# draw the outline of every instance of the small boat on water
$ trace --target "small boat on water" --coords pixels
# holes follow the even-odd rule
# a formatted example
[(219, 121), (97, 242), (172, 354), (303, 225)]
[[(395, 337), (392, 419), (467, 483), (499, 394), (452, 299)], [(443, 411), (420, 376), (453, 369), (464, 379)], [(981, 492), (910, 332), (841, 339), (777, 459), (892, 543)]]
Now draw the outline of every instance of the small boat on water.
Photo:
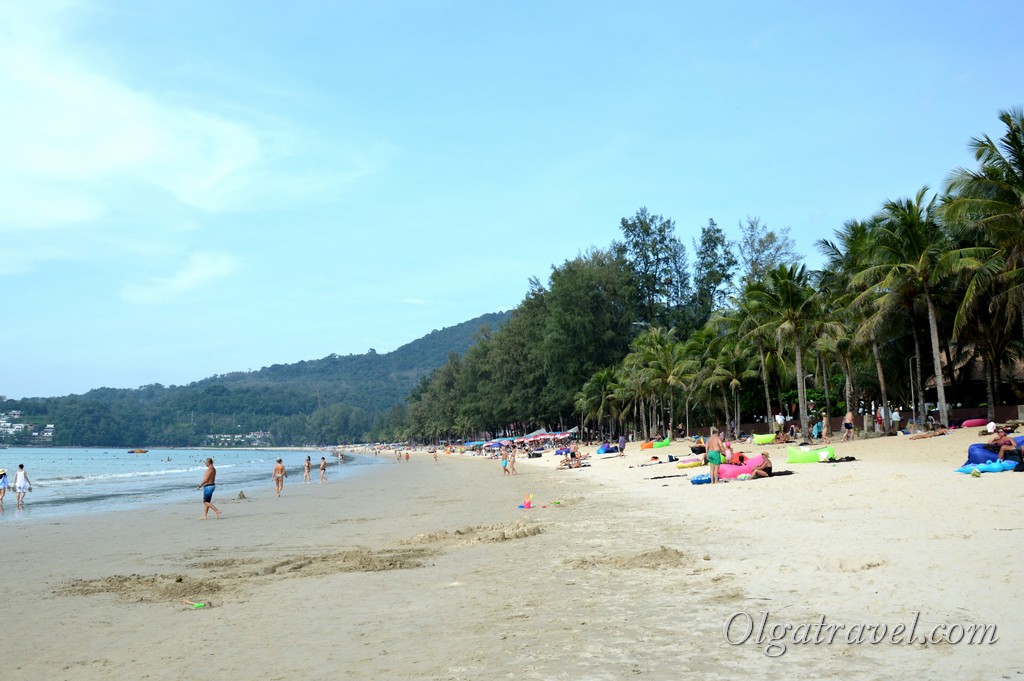
[(144, 449), (131, 449), (126, 451), (128, 451), (128, 453), (139, 454), (143, 454), (148, 452), (150, 450)]

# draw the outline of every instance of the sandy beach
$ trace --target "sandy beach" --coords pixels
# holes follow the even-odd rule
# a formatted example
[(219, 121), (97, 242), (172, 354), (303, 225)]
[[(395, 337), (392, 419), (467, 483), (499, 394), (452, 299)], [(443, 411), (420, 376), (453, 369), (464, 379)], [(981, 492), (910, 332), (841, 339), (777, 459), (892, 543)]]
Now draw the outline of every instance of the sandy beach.
[[(794, 476), (694, 487), (688, 478), (707, 469), (645, 464), (651, 453), (630, 445), (624, 458), (591, 458), (591, 467), (556, 471), (553, 457), (518, 461), (519, 475), (503, 477), (496, 460), (414, 453), (408, 463), (391, 460), (335, 485), (298, 485), (295, 471), (279, 500), (270, 485), (245, 490), (246, 499), (216, 497), (224, 518), (199, 523), (200, 494), (183, 492), (180, 502), (120, 513), (5, 524), (0, 582), (7, 606), (0, 634), (5, 679), (468, 679), (889, 678), (966, 679), (1017, 678), (1024, 668), (1024, 654), (1016, 644), (1024, 630), (1024, 591), (1015, 563), (1024, 548), (1024, 524), (1015, 511), (1024, 499), (1024, 475), (1005, 473), (972, 478), (952, 471), (964, 461), (968, 444), (982, 440), (975, 429), (927, 440), (880, 438), (836, 445), (837, 455), (857, 457), (852, 463), (785, 465), (785, 446), (743, 447), (744, 452), (770, 451), (777, 470), (792, 469)], [(766, 640), (733, 645), (722, 633), (728, 619), (736, 643), (748, 618), (756, 624), (767, 613), (769, 625), (815, 624), (914, 626), (919, 637), (937, 626), (996, 625), (998, 641), (991, 645), (848, 643), (843, 631), (829, 644), (787, 644), (783, 655)], [(690, 454), (683, 442), (656, 451), (659, 456)], [(182, 603), (185, 598), (210, 604), (197, 610)], [(533, 509), (517, 508), (532, 493)]]

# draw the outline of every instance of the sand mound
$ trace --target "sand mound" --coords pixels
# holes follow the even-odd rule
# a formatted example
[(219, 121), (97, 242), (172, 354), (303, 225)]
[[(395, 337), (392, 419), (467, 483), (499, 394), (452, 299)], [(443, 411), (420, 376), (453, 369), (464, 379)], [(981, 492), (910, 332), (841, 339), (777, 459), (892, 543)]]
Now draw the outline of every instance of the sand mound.
[(500, 542), (540, 535), (544, 530), (542, 526), (524, 521), (513, 523), (503, 523), (488, 525), (483, 524), (466, 527), (452, 531), (444, 530), (419, 534), (409, 539), (400, 541), (399, 544), (410, 545), (444, 543), (460, 545)]
[(575, 569), (590, 569), (602, 567), (607, 567), (619, 569), (652, 569), (682, 567), (693, 564), (694, 558), (680, 551), (663, 545), (658, 549), (652, 550), (630, 555), (606, 556), (596, 556), (573, 559), (566, 559), (565, 564)]
[(216, 580), (198, 579), (184, 576), (160, 575), (143, 576), (139, 575), (113, 575), (108, 577), (93, 579), (75, 579), (59, 589), (61, 594), (76, 595), (112, 594), (126, 602), (149, 602), (176, 601), (186, 598), (205, 600), (209, 594), (217, 593), (222, 590), (222, 584)]
[(373, 572), (389, 570), (418, 568), (424, 565), (424, 559), (434, 553), (426, 549), (390, 549), (378, 551), (361, 548), (336, 553), (300, 556), (275, 562), (260, 569), (255, 575), (280, 575), (297, 574), (305, 576), (331, 574), (341, 572)]

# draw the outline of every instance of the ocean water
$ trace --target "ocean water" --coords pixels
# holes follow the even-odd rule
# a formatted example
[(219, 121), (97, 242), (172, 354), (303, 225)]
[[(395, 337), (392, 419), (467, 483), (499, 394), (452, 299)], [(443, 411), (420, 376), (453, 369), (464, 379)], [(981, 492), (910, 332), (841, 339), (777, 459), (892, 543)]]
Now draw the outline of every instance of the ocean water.
[[(139, 505), (181, 500), (201, 503), (201, 493), (195, 489), (204, 476), (206, 457), (214, 458), (217, 475), (214, 501), (236, 496), (240, 490), (273, 489), (272, 470), (277, 458), (281, 457), (289, 473), (288, 484), (302, 482), (303, 464), (307, 455), (312, 459), (311, 479), (317, 483), (320, 456), (327, 457), (327, 476), (332, 482), (357, 474), (362, 469), (377, 462), (374, 458), (346, 454), (344, 464), (329, 452), (309, 452), (258, 450), (150, 450), (144, 454), (130, 453), (123, 449), (81, 448), (0, 448), (0, 468), (7, 469), (9, 486), (0, 515), (0, 526), (5, 522), (125, 509)], [(23, 464), (34, 489), (26, 495), (24, 508), (16, 508), (13, 482), (19, 464)]]

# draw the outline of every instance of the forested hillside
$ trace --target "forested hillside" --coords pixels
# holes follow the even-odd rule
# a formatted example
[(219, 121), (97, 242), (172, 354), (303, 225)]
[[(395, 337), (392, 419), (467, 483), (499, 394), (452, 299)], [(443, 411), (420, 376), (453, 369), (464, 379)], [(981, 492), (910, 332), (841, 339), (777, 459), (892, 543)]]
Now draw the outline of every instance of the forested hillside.
[[(392, 410), (402, 411), (402, 404), (414, 385), (454, 355), (461, 355), (472, 345), (481, 329), (498, 329), (506, 323), (510, 313), (492, 313), (432, 333), (384, 355), (371, 350), (363, 355), (331, 356), (292, 364), (276, 364), (256, 371), (221, 374), (183, 386), (146, 385), (136, 389), (99, 388), (80, 395), (2, 401), (2, 412), (21, 411), (21, 422), (32, 423), (37, 430), (47, 423), (56, 426), (52, 444), (67, 446), (184, 446), (214, 443), (208, 436), (220, 434), (219, 442), (272, 444), (277, 445), (322, 444), (369, 439), (378, 425), (393, 417)], [(7, 437), (11, 444), (26, 444), (34, 441), (28, 431)]]

